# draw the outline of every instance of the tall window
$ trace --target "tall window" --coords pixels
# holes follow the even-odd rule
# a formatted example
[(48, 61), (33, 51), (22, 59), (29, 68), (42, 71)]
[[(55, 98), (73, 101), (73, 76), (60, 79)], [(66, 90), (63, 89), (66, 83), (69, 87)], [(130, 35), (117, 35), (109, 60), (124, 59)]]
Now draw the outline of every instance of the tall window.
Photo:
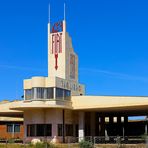
[(14, 127), (14, 132), (19, 133), (20, 131), (20, 125), (19, 124), (15, 124)]
[(14, 131), (13, 128), (13, 124), (9, 124), (8, 126), (7, 124), (7, 131), (8, 133), (12, 133)]
[(44, 88), (37, 88), (37, 98), (40, 99), (44, 98)]
[(63, 136), (63, 124), (58, 124), (58, 136)]
[(66, 124), (65, 127), (66, 132), (66, 136), (73, 136), (73, 125), (71, 124)]
[(53, 89), (54, 88), (47, 88), (47, 97), (45, 98), (50, 99), (54, 98), (53, 97), (53, 92), (54, 94)]
[(64, 90), (60, 88), (56, 88), (56, 98), (64, 98)]
[(30, 89), (26, 89), (25, 92), (25, 98), (26, 100), (30, 100), (32, 97), (32, 90)]
[(67, 90), (64, 90), (64, 98), (67, 100), (69, 100), (71, 95), (71, 91)]
[(50, 124), (29, 124), (31, 125), (27, 125), (27, 135), (28, 137), (37, 136), (52, 136), (52, 125)]

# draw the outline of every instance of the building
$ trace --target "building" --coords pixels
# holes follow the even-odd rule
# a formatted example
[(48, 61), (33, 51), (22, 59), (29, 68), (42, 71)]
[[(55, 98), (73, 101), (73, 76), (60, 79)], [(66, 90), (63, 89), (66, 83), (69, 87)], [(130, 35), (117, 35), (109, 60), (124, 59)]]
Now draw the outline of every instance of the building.
[[(139, 135), (147, 133), (147, 122), (142, 122), (142, 130), (138, 131), (134, 129), (141, 126), (141, 121), (140, 124), (136, 123), (135, 126), (131, 125), (128, 121), (128, 116), (135, 116), (148, 115), (148, 97), (140, 97), (118, 96), (85, 96), (85, 85), (79, 84), (78, 77), (78, 57), (73, 48), (71, 38), (66, 30), (66, 20), (52, 24), (48, 23), (48, 77), (33, 77), (29, 79), (24, 80), (24, 101), (11, 102), (0, 104), (0, 116), (5, 117), (19, 117), (23, 118), (24, 128), (24, 138), (27, 142), (35, 138), (42, 138), (46, 137), (48, 139), (55, 137), (60, 141), (66, 142), (65, 141), (67, 137), (72, 136), (82, 138), (86, 136), (118, 136)], [(16, 131), (14, 129), (15, 125), (12, 125), (12, 131)], [(108, 119), (108, 123), (104, 121)]]
[[(11, 102), (7, 101), (4, 101), (0, 102), (1, 109), (0, 124), (0, 141), (2, 141), (10, 139), (19, 139), (23, 140), (24, 136), (24, 130), (22, 113), (19, 113), (19, 111), (14, 112), (16, 111), (11, 112), (9, 109), (10, 103), (12, 106), (12, 104), (17, 102), (18, 101)], [(7, 112), (7, 114), (4, 113)]]

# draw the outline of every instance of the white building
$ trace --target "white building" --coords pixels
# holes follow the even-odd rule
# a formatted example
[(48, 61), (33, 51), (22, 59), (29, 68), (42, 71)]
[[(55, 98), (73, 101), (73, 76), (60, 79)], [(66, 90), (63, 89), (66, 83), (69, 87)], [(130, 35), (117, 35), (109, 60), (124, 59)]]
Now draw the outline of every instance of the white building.
[[(57, 139), (64, 142), (68, 136), (73, 136), (82, 138), (85, 136), (105, 136), (105, 129), (109, 136), (116, 135), (129, 135), (127, 128), (128, 128), (128, 116), (139, 115), (148, 115), (148, 97), (136, 97), (114, 96), (85, 96), (85, 85), (79, 84), (78, 77), (78, 57), (74, 50), (72, 45), (72, 41), (69, 35), (66, 30), (66, 24), (65, 20), (56, 23), (52, 25), (48, 22), (48, 77), (33, 77), (29, 79), (24, 79), (24, 100), (16, 102), (0, 105), (1, 108), (0, 115), (5, 115), (22, 114), (24, 118), (24, 136), (25, 140), (30, 140), (34, 138), (42, 138), (46, 137), (50, 139), (56, 136)], [(108, 117), (108, 121), (111, 126), (115, 122), (114, 117), (117, 117), (115, 130), (114, 132), (113, 127), (108, 130), (105, 124), (105, 117)]]

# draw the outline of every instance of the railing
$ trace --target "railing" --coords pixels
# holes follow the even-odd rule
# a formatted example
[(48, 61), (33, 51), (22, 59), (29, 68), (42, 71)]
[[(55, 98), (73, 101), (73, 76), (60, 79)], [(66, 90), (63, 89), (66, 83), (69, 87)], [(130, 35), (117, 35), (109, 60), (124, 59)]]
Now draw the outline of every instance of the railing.
[[(89, 136), (87, 137), (65, 137), (65, 144), (64, 142), (63, 144), (59, 138), (59, 143), (56, 144), (57, 148), (79, 148), (82, 141), (88, 143), (86, 144), (91, 143), (89, 144), (93, 146), (90, 148), (97, 148), (102, 147), (106, 148), (113, 147), (111, 148), (123, 147), (128, 148), (133, 147), (142, 148), (146, 148), (148, 145), (148, 139), (147, 137), (133, 136), (124, 136), (126, 137), (118, 136), (111, 136), (107, 137), (103, 136), (99, 136), (91, 137), (93, 136)], [(20, 142), (19, 146), (20, 145), (22, 147), (28, 147), (30, 141), (26, 141), (25, 139), (23, 143), (23, 141), (18, 139), (16, 141), (15, 138), (13, 142), (16, 143)], [(1, 139), (0, 142), (7, 146), (8, 145), (13, 146), (12, 140), (7, 140)], [(53, 138), (51, 137), (46, 137), (39, 140), (44, 141), (49, 143), (51, 142)], [(0, 145), (1, 147), (1, 143)]]
[(67, 97), (63, 97), (51, 98), (36, 98), (26, 99), (25, 97), (24, 101), (27, 101), (25, 102), (30, 101), (71, 101), (71, 96)]

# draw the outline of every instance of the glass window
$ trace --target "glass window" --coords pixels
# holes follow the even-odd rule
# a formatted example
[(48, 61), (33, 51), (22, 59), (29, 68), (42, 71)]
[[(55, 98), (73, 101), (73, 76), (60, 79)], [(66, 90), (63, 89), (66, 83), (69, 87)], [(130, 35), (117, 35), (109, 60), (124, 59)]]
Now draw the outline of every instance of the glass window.
[(63, 134), (63, 124), (58, 124), (58, 136), (62, 136)]
[(45, 134), (44, 135), (45, 131), (45, 127), (44, 124), (37, 124), (37, 135), (35, 136), (44, 136)]
[(64, 98), (64, 90), (60, 88), (56, 88), (56, 98)]
[(37, 98), (40, 99), (44, 98), (44, 88), (37, 88)]
[(18, 132), (16, 133), (20, 132), (20, 126), (21, 125), (18, 124), (14, 125), (14, 132)]
[(30, 100), (32, 97), (32, 90), (30, 89), (26, 89), (25, 92), (25, 98), (26, 100)]
[(71, 92), (72, 91), (59, 88), (56, 88), (56, 98), (64, 98), (62, 99), (67, 98), (69, 98), (71, 96)]
[(73, 125), (71, 124), (66, 124), (66, 129), (65, 127), (66, 132), (66, 136), (73, 136)]
[(20, 125), (18, 124), (8, 124), (7, 127), (7, 132), (10, 133), (16, 132), (20, 132)]
[(12, 133), (13, 131), (13, 124), (8, 124), (7, 127), (7, 131), (8, 133)]
[(30, 136), (35, 136), (35, 125), (29, 125), (30, 129), (29, 137)]
[(64, 90), (64, 98), (65, 100), (69, 100), (71, 95), (71, 91), (67, 90)]
[(46, 124), (45, 129), (46, 132), (45, 133), (46, 136), (52, 136), (52, 124)]
[(47, 90), (47, 99), (52, 99), (53, 97), (53, 88), (49, 88), (45, 89)]
[(27, 136), (31, 136), (29, 137), (36, 136), (51, 136), (52, 134), (52, 125), (50, 124), (30, 124), (32, 125), (27, 125)]

